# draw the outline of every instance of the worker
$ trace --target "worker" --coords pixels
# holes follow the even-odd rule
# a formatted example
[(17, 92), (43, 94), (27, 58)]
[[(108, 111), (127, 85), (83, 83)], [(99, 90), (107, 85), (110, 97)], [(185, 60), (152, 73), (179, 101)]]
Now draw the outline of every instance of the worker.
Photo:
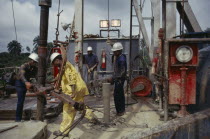
[[(88, 95), (89, 93), (85, 83), (82, 79), (81, 76), (76, 70), (72, 64), (68, 61), (67, 60), (65, 67), (63, 77), (62, 75), (61, 86), (62, 92), (67, 95), (71, 96), (72, 99), (77, 102), (83, 102), (84, 100), (85, 95)], [(74, 120), (76, 113), (77, 112), (73, 106), (68, 103), (65, 103), (64, 101), (63, 110), (63, 119), (59, 130), (54, 132), (53, 134), (57, 136), (61, 136), (62, 134), (66, 136), (69, 130), (68, 128), (71, 126)], [(53, 53), (50, 57), (51, 63), (55, 66), (59, 68), (61, 68), (62, 64), (62, 59), (63, 61), (61, 54), (57, 53)], [(86, 108), (86, 112), (85, 117), (94, 123), (98, 122), (91, 110)]]
[[(88, 83), (93, 80), (94, 80), (94, 72), (98, 71), (97, 70), (97, 66), (99, 62), (98, 63), (98, 59), (97, 55), (93, 54), (93, 51), (91, 46), (90, 45), (87, 49), (88, 54), (85, 56), (85, 61), (88, 73), (87, 79)], [(94, 87), (90, 87), (89, 89), (90, 95), (94, 95), (96, 93)]]
[(157, 46), (154, 51), (154, 57), (152, 61), (152, 65), (151, 74), (153, 75), (154, 89), (153, 88), (154, 92), (152, 92), (152, 96), (157, 104), (159, 101), (161, 96), (159, 95), (161, 95), (160, 92), (160, 83), (157, 76), (156, 76), (158, 73), (158, 68), (159, 64), (158, 66), (159, 60), (159, 56), (160, 50)]
[(118, 42), (114, 44), (112, 50), (114, 54), (114, 73), (112, 77), (107, 81), (112, 82), (113, 82), (115, 87), (114, 88), (114, 101), (117, 114), (117, 116), (120, 116), (124, 115), (125, 111), (125, 101), (124, 88), (124, 84), (126, 77), (127, 71), (127, 67), (126, 56), (123, 54), (122, 53), (123, 47), (121, 43)]
[(23, 108), (26, 92), (28, 90), (32, 87), (31, 79), (37, 77), (38, 68), (37, 67), (38, 59), (38, 55), (36, 53), (32, 53), (29, 55), (29, 59), (31, 59), (26, 63), (24, 63), (19, 69), (19, 73), (18, 71), (16, 82), (15, 80), (15, 85), (18, 98), (16, 112), (16, 122), (20, 122), (22, 120), (22, 116)]

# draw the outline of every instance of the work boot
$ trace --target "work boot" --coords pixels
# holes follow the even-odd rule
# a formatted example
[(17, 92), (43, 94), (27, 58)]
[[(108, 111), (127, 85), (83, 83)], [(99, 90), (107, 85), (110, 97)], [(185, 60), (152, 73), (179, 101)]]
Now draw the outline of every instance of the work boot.
[(115, 114), (118, 116), (123, 116), (125, 112), (121, 112), (119, 113)]
[(54, 131), (53, 134), (53, 135), (58, 136), (63, 136), (67, 137), (69, 135), (65, 134), (61, 134), (63, 133), (59, 130), (58, 131)]

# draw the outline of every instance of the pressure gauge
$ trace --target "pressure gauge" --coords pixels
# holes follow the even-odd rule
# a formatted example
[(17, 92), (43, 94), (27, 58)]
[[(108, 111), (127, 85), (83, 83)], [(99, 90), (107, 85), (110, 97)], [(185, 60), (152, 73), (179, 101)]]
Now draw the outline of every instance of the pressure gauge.
[(190, 61), (192, 59), (193, 55), (193, 50), (188, 46), (184, 46), (186, 45), (182, 46), (181, 45), (178, 49), (177, 47), (176, 53), (176, 57), (179, 62), (186, 63)]

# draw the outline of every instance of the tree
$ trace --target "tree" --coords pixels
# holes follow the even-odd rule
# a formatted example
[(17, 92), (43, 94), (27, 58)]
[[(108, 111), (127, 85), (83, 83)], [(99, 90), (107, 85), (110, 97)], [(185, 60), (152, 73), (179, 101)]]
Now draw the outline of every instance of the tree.
[(18, 41), (14, 40), (10, 42), (9, 42), (7, 46), (9, 53), (15, 55), (15, 56), (20, 55), (22, 48), (22, 46)]
[[(40, 38), (41, 37), (37, 36), (33, 39), (33, 46), (34, 44), (33, 52), (36, 52), (37, 54), (39, 44), (39, 40)], [(53, 44), (54, 43), (50, 42), (46, 44), (48, 45), (47, 46), (48, 51), (49, 53), (52, 47), (53, 49)]]
[(27, 45), (26, 49), (30, 54), (30, 47), (28, 46)]
[(34, 44), (33, 52), (37, 52), (38, 51), (39, 41), (40, 37), (38, 36), (36, 36), (33, 40), (33, 46)]

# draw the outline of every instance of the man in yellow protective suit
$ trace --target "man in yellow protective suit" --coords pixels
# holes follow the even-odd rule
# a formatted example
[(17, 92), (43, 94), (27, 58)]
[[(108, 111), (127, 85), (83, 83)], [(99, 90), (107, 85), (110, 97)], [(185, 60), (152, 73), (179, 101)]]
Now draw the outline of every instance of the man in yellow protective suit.
[[(76, 70), (72, 64), (68, 61), (67, 61), (65, 66), (64, 68), (65, 70), (61, 80), (61, 88), (63, 93), (67, 95), (70, 95), (73, 100), (77, 102), (83, 102), (84, 100), (84, 96), (89, 94), (88, 90), (85, 83), (81, 77), (81, 76)], [(73, 106), (69, 104), (64, 102), (63, 109), (63, 120), (60, 126), (60, 130), (53, 133), (54, 135), (59, 136), (63, 134), (64, 135), (68, 136), (67, 134), (69, 130), (68, 129), (72, 124), (74, 120), (76, 113), (77, 112)], [(57, 53), (53, 53), (50, 58), (52, 64), (57, 67), (60, 68), (62, 64), (62, 58), (61, 54)], [(93, 114), (91, 109), (86, 109), (86, 112), (85, 117), (91, 121), (94, 122), (96, 119)]]

